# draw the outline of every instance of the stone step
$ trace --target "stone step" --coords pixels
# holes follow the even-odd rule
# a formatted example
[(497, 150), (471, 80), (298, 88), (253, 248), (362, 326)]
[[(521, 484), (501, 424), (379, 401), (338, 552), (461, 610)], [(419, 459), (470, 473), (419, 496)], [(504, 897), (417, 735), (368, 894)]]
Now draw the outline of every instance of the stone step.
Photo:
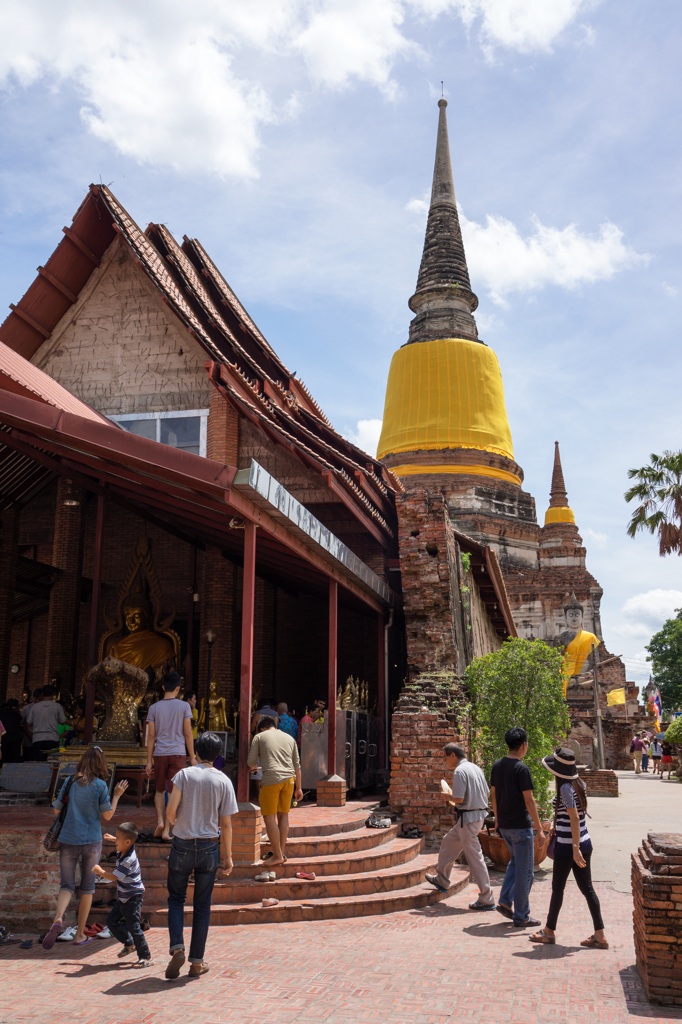
[[(213, 892), (213, 903), (222, 905), (229, 904), (259, 903), (263, 898), (272, 896), (281, 900), (312, 900), (348, 896), (368, 896), (380, 892), (394, 892), (400, 889), (408, 889), (424, 881), (424, 873), (434, 865), (436, 858), (431, 854), (420, 854), (414, 849), (403, 849), (402, 854), (394, 853), (399, 862), (372, 867), (372, 874), (365, 870), (345, 871), (338, 874), (327, 874), (310, 882), (290, 877), (277, 879), (273, 882), (256, 882), (249, 879), (221, 880), (216, 882)], [(168, 893), (165, 881), (145, 884), (144, 911), (167, 905)], [(187, 905), (193, 901), (195, 886), (190, 884), (187, 888)], [(97, 899), (107, 899), (102, 886), (97, 886)], [(420, 844), (422, 840), (411, 840), (412, 844)], [(114, 896), (116, 891), (112, 888), (110, 896)]]
[[(298, 871), (314, 871), (318, 879), (373, 872), (408, 863), (420, 855), (424, 841), (420, 839), (394, 839), (372, 850), (359, 850), (354, 853), (328, 854), (324, 857), (291, 857), (284, 863), (272, 868), (279, 882), (289, 879), (294, 880), (298, 886), (302, 881), (295, 878)], [(249, 867), (246, 874), (231, 873), (228, 879), (217, 878), (216, 887), (229, 888), (261, 887), (272, 883), (255, 882), (256, 875), (268, 869), (266, 864)], [(166, 880), (168, 867), (166, 863), (157, 861), (142, 871), (142, 878), (147, 894), (147, 901), (151, 899), (150, 893), (162, 887), (166, 899)], [(115, 882), (109, 884), (113, 896), (115, 892)], [(105, 887), (97, 884), (97, 891)], [(242, 895), (241, 900), (249, 898)], [(302, 882), (309, 886), (311, 882)], [(263, 899), (260, 894), (256, 899)]]
[[(396, 838), (402, 827), (399, 823), (385, 829), (371, 829), (363, 827), (351, 832), (328, 835), (315, 834), (307, 837), (288, 839), (286, 850), (287, 856), (296, 858), (309, 857), (318, 857), (330, 853), (348, 853), (375, 848), (385, 844)], [(264, 839), (261, 845), (261, 857), (271, 850), (270, 843)]]
[[(423, 907), (434, 904), (459, 892), (467, 885), (470, 879), (469, 870), (458, 865), (454, 869), (448, 893), (442, 893), (423, 881), (423, 872), (435, 863), (435, 856), (425, 856), (418, 859), (424, 862), (421, 877), (403, 888), (395, 890), (382, 889), (373, 893), (332, 896), (314, 899), (306, 898), (283, 901), (273, 908), (264, 908), (258, 904), (228, 904), (214, 903), (211, 912), (211, 926), (217, 926), (335, 919), (379, 915)], [(142, 915), (148, 917), (152, 927), (167, 927), (167, 906), (150, 907), (144, 906)], [(186, 906), (184, 915), (185, 927), (192, 924), (192, 908)], [(92, 911), (93, 918), (102, 920), (108, 911)]]

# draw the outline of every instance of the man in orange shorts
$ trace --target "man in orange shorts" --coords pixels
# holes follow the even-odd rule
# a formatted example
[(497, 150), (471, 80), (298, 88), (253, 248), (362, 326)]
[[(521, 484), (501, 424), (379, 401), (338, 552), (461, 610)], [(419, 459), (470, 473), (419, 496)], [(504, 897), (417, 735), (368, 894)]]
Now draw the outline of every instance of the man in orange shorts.
[(283, 863), (289, 825), (289, 812), (293, 795), (298, 800), (302, 799), (300, 762), (297, 745), (292, 736), (277, 729), (274, 719), (269, 716), (263, 716), (258, 723), (258, 730), (252, 742), (247, 762), (249, 769), (255, 768), (259, 758), (263, 774), (260, 790), (259, 801), (272, 851), (272, 857), (268, 859), (268, 865), (273, 866)]

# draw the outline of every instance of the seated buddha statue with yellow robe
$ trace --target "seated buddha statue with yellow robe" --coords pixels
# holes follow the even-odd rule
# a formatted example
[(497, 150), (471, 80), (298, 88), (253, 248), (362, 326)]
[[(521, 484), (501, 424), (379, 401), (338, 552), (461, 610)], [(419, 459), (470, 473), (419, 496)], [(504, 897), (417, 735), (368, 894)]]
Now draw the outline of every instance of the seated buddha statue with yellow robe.
[(175, 655), (173, 644), (168, 638), (149, 629), (149, 623), (151, 616), (151, 609), (145, 596), (133, 594), (128, 599), (123, 609), (127, 634), (114, 642), (109, 648), (107, 653), (111, 656), (143, 670), (153, 668), (158, 677), (159, 670), (165, 670), (172, 665)]
[(570, 601), (564, 608), (567, 629), (556, 637), (555, 644), (564, 647), (564, 697), (571, 680), (578, 678), (588, 664), (592, 654), (592, 647), (598, 648), (600, 641), (596, 635), (582, 628), (584, 611), (583, 605), (578, 602), (573, 592)]

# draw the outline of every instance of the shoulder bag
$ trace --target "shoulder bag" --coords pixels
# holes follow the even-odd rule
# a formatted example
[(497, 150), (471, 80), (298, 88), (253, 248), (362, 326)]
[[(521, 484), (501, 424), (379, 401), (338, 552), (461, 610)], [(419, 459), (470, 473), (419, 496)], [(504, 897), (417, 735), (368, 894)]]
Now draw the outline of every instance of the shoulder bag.
[(554, 819), (546, 854), (547, 858), (554, 860), (557, 841), (556, 830), (556, 824), (559, 796), (557, 795), (555, 804)]
[(58, 814), (55, 818), (43, 839), (43, 846), (49, 852), (55, 852), (59, 851), (61, 844), (59, 838), (68, 810), (68, 798), (74, 777), (73, 775), (67, 780), (63, 795), (63, 806)]

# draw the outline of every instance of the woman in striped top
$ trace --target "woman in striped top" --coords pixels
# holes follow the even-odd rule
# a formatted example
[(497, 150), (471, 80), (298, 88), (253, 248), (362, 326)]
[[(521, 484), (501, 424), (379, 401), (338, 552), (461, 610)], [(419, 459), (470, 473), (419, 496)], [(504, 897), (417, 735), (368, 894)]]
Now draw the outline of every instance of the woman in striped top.
[(582, 946), (608, 949), (608, 944), (604, 932), (599, 900), (592, 885), (590, 862), (593, 849), (585, 821), (587, 806), (586, 787), (579, 777), (574, 752), (569, 749), (560, 747), (555, 753), (544, 758), (542, 763), (556, 778), (556, 795), (554, 800), (556, 840), (552, 882), (552, 893), (546, 927), (529, 936), (530, 941), (547, 944), (555, 944), (555, 931), (567, 880), (572, 871), (579, 889), (587, 901), (594, 927), (593, 935), (581, 942)]

